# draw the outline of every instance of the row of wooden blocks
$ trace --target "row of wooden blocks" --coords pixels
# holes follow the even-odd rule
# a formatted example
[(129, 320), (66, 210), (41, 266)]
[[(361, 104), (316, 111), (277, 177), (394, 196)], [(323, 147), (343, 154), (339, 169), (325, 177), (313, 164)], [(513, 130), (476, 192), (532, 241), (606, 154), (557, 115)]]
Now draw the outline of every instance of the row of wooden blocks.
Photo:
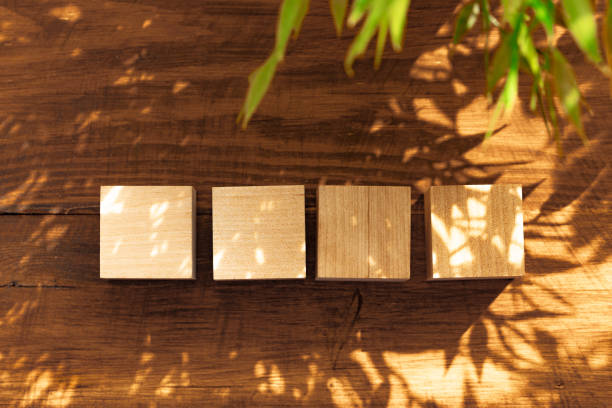
[[(425, 235), (429, 279), (513, 278), (524, 274), (524, 254), (521, 185), (488, 185), (434, 186), (425, 195)], [(112, 279), (195, 279), (196, 225), (195, 189), (188, 186), (102, 186), (101, 190), (100, 219), (100, 277)], [(350, 280), (405, 280), (410, 278), (411, 202), (411, 187), (371, 186), (319, 186), (317, 193), (318, 228), (317, 241), (317, 279)], [(306, 277), (306, 255), (304, 186), (265, 186), (261, 187), (216, 187), (212, 189), (213, 273), (215, 280), (272, 279), (302, 279)]]

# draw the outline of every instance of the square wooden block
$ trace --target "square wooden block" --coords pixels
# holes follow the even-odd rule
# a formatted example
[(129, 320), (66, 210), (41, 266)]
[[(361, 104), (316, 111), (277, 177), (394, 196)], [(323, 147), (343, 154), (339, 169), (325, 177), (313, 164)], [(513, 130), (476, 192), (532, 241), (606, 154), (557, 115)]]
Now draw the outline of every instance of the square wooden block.
[(487, 185), (433, 186), (425, 195), (425, 208), (426, 236), (428, 248), (428, 279), (443, 279), (513, 278), (524, 275), (524, 250), (522, 200), (522, 190), (520, 185), (496, 185)]
[(100, 206), (100, 277), (107, 279), (195, 279), (195, 190), (190, 186), (102, 186)]
[(264, 186), (262, 187), (217, 187), (212, 189), (213, 213), (213, 271), (215, 280), (272, 279), (305, 279), (306, 271), (305, 254), (306, 250), (305, 237), (305, 213), (304, 186)]
[(352, 280), (382, 279), (391, 280), (405, 280), (410, 278), (410, 235), (411, 195), (410, 187), (372, 186), (319, 186), (318, 191), (318, 246), (317, 279)]

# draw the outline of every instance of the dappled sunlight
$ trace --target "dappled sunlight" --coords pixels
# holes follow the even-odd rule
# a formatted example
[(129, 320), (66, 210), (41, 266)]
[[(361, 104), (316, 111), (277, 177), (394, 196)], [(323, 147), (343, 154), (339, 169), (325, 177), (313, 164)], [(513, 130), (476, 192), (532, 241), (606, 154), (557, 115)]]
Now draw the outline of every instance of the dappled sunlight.
[(25, 357), (17, 357), (13, 350), (0, 354), (0, 393), (12, 390), (14, 391), (9, 400), (2, 401), (14, 407), (46, 406), (62, 408), (70, 406), (76, 394), (80, 381), (79, 375), (68, 375), (66, 365), (62, 363), (49, 363), (51, 356), (47, 353), (41, 355), (35, 360), (30, 360)]
[(4, 315), (0, 315), (0, 327), (10, 326), (16, 323), (21, 319), (25, 317), (28, 313), (34, 311), (38, 307), (39, 301), (37, 300), (27, 300), (21, 303), (15, 303), (9, 310), (4, 313)]
[(450, 186), (432, 190), (427, 202), (430, 219), (431, 233), (431, 268), (435, 279), (494, 277), (510, 277), (522, 275), (524, 268), (523, 219), (521, 186), (513, 185), (469, 185), (456, 187)]
[(448, 46), (443, 46), (431, 51), (427, 51), (419, 56), (411, 68), (410, 75), (413, 78), (425, 81), (435, 81), (446, 80), (449, 78), (451, 70), (451, 64), (448, 55)]
[[(0, 400), (10, 406), (140, 405), (145, 406), (335, 406), (340, 407), (605, 406), (612, 362), (609, 289), (612, 260), (610, 224), (609, 89), (567, 44), (569, 35), (558, 32), (554, 39), (567, 49), (595, 115), (584, 118), (590, 146), (581, 146), (570, 127), (563, 129), (566, 157), (558, 160), (540, 117), (528, 111), (529, 83), (521, 77), (520, 102), (491, 139), (483, 140), (492, 108), (484, 94), (483, 37), (478, 26), (450, 55), (453, 19), (440, 12), (455, 7), (442, 2), (422, 3), (410, 11), (404, 52), (384, 59), (379, 72), (370, 69), (371, 48), (351, 82), (344, 76), (334, 34), (325, 3), (313, 3), (305, 28), (248, 130), (239, 134), (234, 122), (246, 76), (274, 32), (256, 36), (260, 21), (273, 28), (277, 2), (236, 7), (228, 14), (222, 4), (179, 4), (169, 7), (152, 2), (10, 4), (0, 8), (0, 41), (6, 73), (0, 95), (0, 146), (5, 153), (0, 206), (9, 227), (2, 254), (0, 324), (5, 346), (0, 352)], [(242, 256), (252, 267), (236, 269), (241, 277), (254, 280), (289, 254), (300, 260), (300, 268), (277, 268), (300, 279), (316, 270), (316, 195), (307, 191), (305, 203), (306, 237), (267, 241), (265, 229), (276, 222), (284, 204), (271, 195), (254, 202), (243, 225), (223, 232), (224, 245), (211, 249), (210, 191), (204, 185), (276, 184), (330, 184), (412, 185), (412, 280), (399, 284), (291, 282), (212, 283), (211, 274)], [(103, 183), (152, 184), (188, 183), (199, 187), (198, 279), (194, 282), (98, 281), (97, 213), (120, 217), (128, 206), (124, 189), (118, 188), (98, 205), (97, 187)], [(426, 282), (422, 194), (434, 185), (522, 183), (524, 221), (514, 217), (513, 227), (491, 233), (485, 192), (475, 188), (466, 200), (447, 210), (453, 225), (437, 215), (436, 233), (448, 240), (448, 264), (457, 269), (473, 263), (479, 254), (470, 244), (487, 242), (488, 250), (517, 267), (525, 263), (526, 275), (515, 281)], [(170, 200), (160, 199), (144, 207), (141, 221), (148, 227), (143, 239), (147, 259), (160, 260), (174, 250), (172, 240), (163, 237), (174, 207)], [(106, 249), (114, 256), (130, 256), (129, 233), (115, 235)], [(192, 267), (192, 257), (180, 256), (173, 267), (182, 274)], [(369, 254), (368, 263), (377, 275), (382, 258)], [(524, 229), (524, 257), (519, 233)]]
[[(129, 263), (129, 270), (124, 271), (124, 276), (137, 277), (153, 276), (157, 271), (163, 276), (192, 277), (192, 213), (191, 202), (186, 195), (185, 188), (169, 188), (112, 186), (102, 188), (100, 201), (101, 227), (101, 255), (101, 268), (106, 272), (106, 267), (112, 277), (114, 273), (113, 265), (120, 268), (125, 264), (119, 265), (121, 259), (138, 259)], [(125, 229), (130, 225), (132, 229)]]
[(350, 382), (347, 378), (340, 378), (332, 377), (327, 382), (327, 387), (331, 395), (332, 400), (335, 406), (339, 408), (362, 408), (364, 405), (362, 400), (357, 392), (353, 388)]
[(255, 377), (264, 381), (259, 383), (257, 387), (258, 392), (265, 394), (270, 393), (274, 395), (282, 395), (285, 391), (285, 380), (276, 364), (267, 365), (262, 361), (260, 361), (255, 364), (254, 371)]
[[(305, 266), (306, 244), (304, 238), (305, 231), (304, 220), (299, 214), (304, 212), (303, 195), (296, 193), (301, 187), (267, 187), (269, 193), (259, 193), (257, 189), (251, 188), (237, 189), (224, 195), (225, 189), (220, 189), (219, 195), (215, 195), (213, 226), (214, 243), (213, 254), (213, 269), (215, 279), (296, 279), (305, 278)], [(227, 212), (232, 205), (238, 206), (236, 210)]]
[(45, 186), (48, 180), (48, 171), (41, 171), (31, 170), (29, 174), (28, 178), (16, 188), (9, 192), (0, 195), (0, 210), (13, 206), (15, 206), (21, 210), (27, 209), (35, 200), (38, 191)]
[(56, 7), (50, 10), (49, 14), (58, 19), (64, 21), (73, 23), (81, 18), (81, 10), (78, 6), (74, 5), (68, 5), (63, 7)]

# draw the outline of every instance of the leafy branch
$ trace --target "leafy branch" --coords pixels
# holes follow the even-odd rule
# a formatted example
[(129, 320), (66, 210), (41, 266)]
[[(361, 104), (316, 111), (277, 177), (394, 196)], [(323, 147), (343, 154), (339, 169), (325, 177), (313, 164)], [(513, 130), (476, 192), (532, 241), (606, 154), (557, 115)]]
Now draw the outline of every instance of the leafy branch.
[[(500, 17), (494, 16), (489, 0), (470, 0), (462, 5), (457, 14), (452, 42), (455, 47), (475, 26), (480, 18), (485, 39), (484, 57), (486, 80), (486, 94), (491, 102), (497, 86), (501, 87), (486, 133), (487, 138), (492, 135), (500, 116), (506, 116), (512, 111), (518, 97), (519, 72), (524, 72), (532, 79), (529, 107), (533, 112), (538, 111), (544, 120), (547, 130), (556, 142), (560, 152), (559, 110), (555, 101), (558, 100), (562, 112), (573, 124), (584, 143), (588, 142), (582, 121), (582, 107), (585, 103), (577, 82), (573, 69), (556, 45), (556, 25), (568, 30), (583, 54), (608, 77), (612, 71), (612, 0), (607, 0), (607, 11), (603, 19), (602, 32), (605, 60), (600, 51), (596, 18), (593, 2), (586, 0), (561, 0), (556, 4), (551, 0), (501, 0), (502, 10)], [(341, 35), (344, 25), (353, 28), (361, 25), (345, 56), (344, 68), (348, 76), (353, 77), (353, 62), (365, 52), (376, 34), (374, 68), (379, 68), (388, 37), (395, 53), (402, 50), (410, 0), (354, 0), (349, 8), (349, 0), (329, 0), (331, 13), (337, 34)], [(268, 59), (249, 76), (249, 88), (238, 119), (244, 129), (267, 91), (279, 63), (283, 60), (291, 33), (296, 39), (309, 6), (309, 0), (284, 0), (281, 6), (277, 26), (275, 47)], [(493, 31), (499, 32), (500, 40), (491, 60), (489, 46), (489, 40)], [(536, 42), (541, 30), (546, 39), (543, 45)], [(610, 91), (612, 97), (612, 80)]]

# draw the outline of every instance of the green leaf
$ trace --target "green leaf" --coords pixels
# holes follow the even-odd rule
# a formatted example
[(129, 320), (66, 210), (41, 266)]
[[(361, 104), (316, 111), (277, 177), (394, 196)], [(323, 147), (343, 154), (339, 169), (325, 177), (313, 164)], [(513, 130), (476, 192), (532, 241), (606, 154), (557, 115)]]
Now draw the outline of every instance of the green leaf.
[(386, 42), (387, 35), (388, 29), (388, 25), (387, 20), (383, 18), (380, 23), (378, 31), (378, 34), (376, 48), (374, 63), (374, 68), (377, 70), (380, 66), (384, 49)]
[(502, 0), (504, 21), (508, 22), (511, 26), (514, 29), (518, 14), (520, 13), (523, 6), (523, 0)]
[(508, 69), (509, 65), (509, 46), (508, 44), (510, 36), (506, 34), (502, 39), (498, 48), (495, 52), (491, 64), (487, 73), (487, 94), (490, 95), (501, 78), (504, 76)]
[(489, 38), (491, 23), (490, 8), (488, 0), (478, 0), (480, 1), (482, 16), (482, 28), (485, 35), (485, 40), (483, 56), (484, 60), (485, 72), (485, 76), (489, 71), (489, 63), (490, 55)]
[(507, 74), (505, 84), (497, 103), (491, 119), (489, 123), (489, 127), (485, 135), (485, 139), (489, 138), (493, 133), (494, 127), (502, 112), (506, 115), (512, 111), (517, 98), (518, 92), (519, 64), (520, 60), (519, 53), (518, 37), (521, 29), (519, 23), (523, 17), (523, 13), (519, 13), (515, 18), (516, 20), (513, 25), (514, 29), (512, 33), (508, 37), (507, 43), (508, 53), (508, 63)]
[(355, 0), (352, 7), (351, 12), (348, 17), (347, 24), (349, 27), (353, 27), (360, 21), (372, 2), (372, 0)]
[(565, 18), (567, 26), (579, 47), (587, 56), (591, 61), (597, 64), (602, 61), (599, 49), (597, 34), (597, 27), (594, 12), (590, 1), (580, 0), (562, 0)]
[(284, 0), (282, 4), (277, 25), (276, 34), (276, 42), (274, 52), (279, 60), (283, 59), (287, 43), (293, 30), (299, 31), (299, 25), (302, 21), (298, 18), (304, 7), (303, 3), (307, 0)]
[(308, 11), (309, 5), (309, 0), (300, 0), (300, 3), (297, 14), (295, 18), (293, 34), (293, 38), (296, 39), (299, 35), (303, 21)]
[(554, 3), (550, 0), (529, 0), (529, 6), (531, 6), (534, 11), (535, 16), (537, 20), (541, 23), (545, 30), (549, 39), (552, 39), (554, 32), (555, 8)]
[[(608, 66), (608, 75), (612, 74), (612, 0), (608, 0), (608, 4), (607, 11), (604, 21), (603, 26), (603, 34), (604, 48), (607, 60)], [(610, 78), (610, 95), (612, 98), (612, 78)]]
[(460, 10), (457, 16), (455, 24), (455, 29), (453, 37), (453, 44), (458, 44), (462, 39), (467, 32), (472, 29), (476, 22), (480, 11), (480, 5), (475, 1), (473, 1), (464, 5)]
[(573, 123), (584, 144), (588, 143), (582, 123), (580, 102), (581, 96), (572, 68), (564, 57), (557, 49), (553, 49), (552, 54), (552, 75), (554, 79), (555, 91), (561, 102), (563, 109)]
[(482, 11), (482, 17), (483, 31), (488, 32), (490, 28), (491, 21), (490, 6), (488, 0), (479, 0), (480, 2), (481, 7)]
[[(556, 111), (553, 99), (552, 90), (551, 79), (549, 79), (544, 82), (545, 83), (544, 87), (549, 117), (553, 128), (553, 132), (552, 136), (556, 144), (558, 153), (561, 157), (563, 154), (560, 135), (558, 122), (557, 118)], [(546, 69), (550, 66), (548, 54), (545, 54), (546, 65), (545, 68)]]
[(354, 73), (352, 66), (356, 58), (364, 53), (370, 41), (374, 35), (380, 22), (383, 17), (386, 17), (387, 5), (388, 1), (384, 0), (379, 0), (374, 2), (360, 31), (353, 41), (347, 52), (344, 63), (345, 70), (348, 76), (352, 77)]
[(530, 95), (529, 107), (532, 112), (536, 111), (538, 99), (538, 85), (536, 81), (534, 81), (531, 88)]
[(249, 86), (244, 104), (237, 118), (237, 122), (241, 122), (244, 129), (267, 91), (276, 70), (278, 63), (283, 60), (287, 44), (292, 31), (296, 37), (299, 33), (303, 20), (308, 10), (309, 0), (284, 0), (279, 11), (279, 16), (276, 29), (276, 39), (275, 46), (273, 51), (264, 64), (258, 67), (249, 77)]
[(335, 26), (337, 35), (339, 36), (341, 35), (345, 17), (348, 6), (348, 0), (330, 0), (329, 3)]
[(408, 10), (410, 6), (410, 0), (395, 0), (389, 5), (388, 9), (389, 29), (391, 42), (393, 49), (397, 52), (401, 51), (403, 45), (404, 31), (407, 19)]
[(270, 84), (278, 63), (279, 61), (273, 53), (260, 67), (258, 67), (249, 77), (249, 87), (244, 104), (238, 116), (237, 121), (238, 122), (242, 121), (242, 128), (245, 129), (249, 121), (267, 90)]
[(529, 69), (531, 73), (535, 79), (539, 79), (540, 75), (540, 66), (538, 54), (534, 44), (528, 28), (524, 20), (519, 24), (518, 42), (518, 46), (520, 51), (521, 56), (525, 59), (528, 65)]

